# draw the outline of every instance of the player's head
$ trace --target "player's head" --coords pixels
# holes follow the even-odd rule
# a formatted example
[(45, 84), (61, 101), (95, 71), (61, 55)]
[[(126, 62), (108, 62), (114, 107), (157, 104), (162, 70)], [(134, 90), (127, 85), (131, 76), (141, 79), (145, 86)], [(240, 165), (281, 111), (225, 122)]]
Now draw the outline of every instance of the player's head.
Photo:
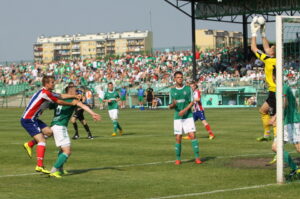
[(183, 73), (180, 71), (176, 71), (174, 74), (174, 79), (176, 83), (177, 84), (182, 85), (183, 79)]
[(193, 80), (190, 84), (190, 86), (194, 92), (198, 87), (198, 86)]
[(74, 86), (70, 86), (70, 85), (65, 88), (65, 93), (73, 95), (77, 94), (76, 93), (76, 87)]
[(113, 84), (114, 83), (110, 82), (108, 84), (108, 89), (109, 91), (113, 91), (113, 87), (114, 89), (113, 85)]
[(276, 47), (277, 46), (273, 45), (268, 49), (266, 50), (266, 54), (271, 57), (275, 57), (276, 55)]
[(54, 76), (44, 76), (42, 79), (42, 83), (43, 87), (44, 87), (48, 90), (53, 90), (55, 86), (55, 80)]

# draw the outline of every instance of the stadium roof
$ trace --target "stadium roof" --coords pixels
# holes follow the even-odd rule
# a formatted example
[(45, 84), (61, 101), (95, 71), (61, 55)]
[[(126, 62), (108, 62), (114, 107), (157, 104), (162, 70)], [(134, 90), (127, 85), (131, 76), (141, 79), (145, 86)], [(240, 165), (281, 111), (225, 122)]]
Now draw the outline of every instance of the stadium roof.
[(283, 15), (287, 15), (292, 16), (299, 13), (300, 7), (300, 0), (164, 0), (181, 11), (187, 15), (191, 17), (191, 16), (185, 7), (192, 2), (194, 2), (195, 8), (195, 19), (206, 20), (218, 21), (222, 22), (243, 23), (238, 16), (246, 16), (246, 17), (259, 14), (264, 16), (268, 22), (274, 21), (268, 17), (270, 16)]

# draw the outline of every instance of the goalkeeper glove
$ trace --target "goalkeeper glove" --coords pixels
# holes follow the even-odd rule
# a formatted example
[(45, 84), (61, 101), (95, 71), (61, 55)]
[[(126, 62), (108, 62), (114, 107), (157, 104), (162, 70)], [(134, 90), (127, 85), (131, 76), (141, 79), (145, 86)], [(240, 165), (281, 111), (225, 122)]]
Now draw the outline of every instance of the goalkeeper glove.
[(259, 17), (255, 16), (252, 21), (251, 24), (250, 23), (252, 37), (256, 37), (257, 36), (257, 32), (260, 28), (260, 26), (257, 22), (257, 18)]

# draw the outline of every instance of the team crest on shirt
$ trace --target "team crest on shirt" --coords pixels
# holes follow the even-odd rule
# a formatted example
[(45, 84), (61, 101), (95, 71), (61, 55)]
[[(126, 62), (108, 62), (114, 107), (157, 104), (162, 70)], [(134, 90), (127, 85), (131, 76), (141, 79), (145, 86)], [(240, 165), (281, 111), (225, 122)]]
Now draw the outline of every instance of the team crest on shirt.
[(185, 90), (183, 93), (185, 96), (187, 94)]

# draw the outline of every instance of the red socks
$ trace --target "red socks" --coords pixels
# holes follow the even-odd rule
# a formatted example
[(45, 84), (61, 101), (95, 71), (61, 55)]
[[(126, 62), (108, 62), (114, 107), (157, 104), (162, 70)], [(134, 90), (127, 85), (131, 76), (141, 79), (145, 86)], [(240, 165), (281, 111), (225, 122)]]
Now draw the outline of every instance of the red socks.
[(208, 123), (205, 127), (207, 131), (208, 131), (210, 135), (214, 135), (211, 129), (209, 124)]
[(36, 144), (37, 144), (35, 140), (30, 140), (32, 141), (27, 142), (28, 146), (31, 148)]
[(39, 142), (41, 143), (38, 143), (36, 151), (37, 157), (37, 166), (43, 167), (43, 163), (45, 152), (46, 147), (46, 143), (42, 142)]

